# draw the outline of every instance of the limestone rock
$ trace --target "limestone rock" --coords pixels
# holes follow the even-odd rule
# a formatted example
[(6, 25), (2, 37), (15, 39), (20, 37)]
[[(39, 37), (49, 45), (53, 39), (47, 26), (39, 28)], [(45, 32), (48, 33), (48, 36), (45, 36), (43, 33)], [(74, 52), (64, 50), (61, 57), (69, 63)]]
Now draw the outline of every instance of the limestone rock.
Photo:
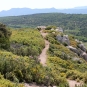
[(68, 35), (65, 35), (61, 36), (63, 35), (59, 35), (56, 37), (59, 42), (64, 43), (68, 45), (70, 45), (70, 43)]
[(63, 29), (60, 27), (56, 27), (58, 28), (54, 30), (62, 33), (63, 33)]
[(83, 52), (81, 56), (87, 61), (87, 53)]
[(83, 58), (87, 61), (87, 53), (82, 50), (79, 48), (77, 49), (71, 46), (67, 46), (67, 48), (68, 48), (79, 56)]
[(86, 52), (86, 48), (85, 48), (84, 44), (79, 44), (78, 46), (82, 51)]
[(66, 47), (75, 53), (79, 55), (80, 54), (78, 50), (74, 47), (70, 46), (68, 46)]

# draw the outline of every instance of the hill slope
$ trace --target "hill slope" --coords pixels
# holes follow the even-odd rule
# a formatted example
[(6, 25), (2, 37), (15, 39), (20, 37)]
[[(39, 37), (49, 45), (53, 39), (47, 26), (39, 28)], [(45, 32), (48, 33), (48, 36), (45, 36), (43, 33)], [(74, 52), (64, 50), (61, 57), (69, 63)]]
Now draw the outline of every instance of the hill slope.
[[(43, 34), (46, 34), (46, 37), (43, 38), (39, 30), (35, 29), (31, 29), (27, 28), (28, 29), (22, 28), (24, 29), (11, 29), (12, 33), (11, 37), (10, 38), (10, 46), (8, 50), (2, 49), (0, 47), (0, 71), (4, 78), (14, 82), (18, 85), (21, 82), (30, 83), (34, 82), (38, 85), (43, 86), (53, 86), (55, 85), (61, 87), (69, 87), (68, 84), (67, 79), (77, 80), (78, 81), (82, 81), (85, 83), (87, 83), (87, 62), (79, 55), (68, 49), (67, 46), (68, 44), (64, 43), (61, 43), (57, 38), (58, 35), (62, 37), (65, 36), (63, 35), (65, 34), (55, 30), (45, 30), (44, 29)], [(47, 57), (46, 64), (46, 66), (43, 66), (41, 62), (39, 61), (38, 57), (41, 53), (43, 49), (44, 49), (46, 44), (44, 40), (45, 39), (49, 42), (49, 46), (45, 52)], [(73, 37), (69, 36), (70, 43), (69, 45), (75, 47), (76, 49), (80, 49), (80, 47), (78, 45), (81, 43), (77, 43)], [(3, 84), (1, 83), (0, 83), (1, 86)], [(13, 85), (10, 87), (14, 87)], [(40, 57), (43, 58), (45, 57)], [(20, 87), (22, 86), (17, 86)], [(0, 44), (1, 46), (1, 42)]]

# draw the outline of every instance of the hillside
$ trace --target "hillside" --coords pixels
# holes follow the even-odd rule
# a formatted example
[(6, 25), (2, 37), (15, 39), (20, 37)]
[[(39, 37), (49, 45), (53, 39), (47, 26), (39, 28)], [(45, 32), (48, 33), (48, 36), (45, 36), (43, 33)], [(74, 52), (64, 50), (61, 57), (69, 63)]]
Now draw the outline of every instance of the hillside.
[[(55, 85), (61, 87), (69, 87), (69, 83), (68, 83), (67, 79), (70, 80), (78, 81), (80, 84), (81, 82), (83, 83), (83, 87), (87, 86), (87, 59), (87, 54), (86, 57), (86, 58), (83, 56), (78, 54), (79, 51), (81, 54), (85, 52), (86, 53), (86, 49), (85, 48), (83, 49), (81, 45), (82, 43), (75, 40), (74, 37), (65, 35), (64, 33), (54, 30), (56, 29), (48, 30), (48, 29), (40, 31), (36, 29), (25, 28), (19, 29), (12, 29), (8, 30), (8, 28), (1, 24), (0, 27), (0, 35), (1, 35), (0, 39), (3, 38), (3, 36), (5, 40), (8, 40), (8, 42), (0, 42), (0, 66), (1, 78), (0, 87), (7, 87), (7, 85), (10, 87), (23, 87), (21, 86), (25, 87), (23, 83), (32, 84), (34, 83), (39, 86), (53, 86)], [(6, 36), (4, 37), (4, 31), (5, 28), (5, 33), (9, 31), (11, 32), (11, 35), (8, 39)], [(39, 56), (44, 52), (45, 52), (42, 56), (45, 54), (47, 56), (45, 57), (40, 57), (40, 61), (39, 59)], [(8, 48), (3, 45), (2, 43), (10, 44), (10, 46), (8, 46)], [(72, 48), (76, 49), (75, 52), (67, 47), (72, 46)], [(46, 58), (46, 59), (45, 63), (41, 58)], [(58, 39), (58, 37), (63, 37), (60, 39)], [(66, 36), (67, 38), (62, 40), (62, 38), (65, 38)], [(3, 84), (4, 80), (6, 84)], [(68, 39), (69, 43), (66, 42)], [(44, 66), (43, 61), (45, 64)], [(45, 51), (42, 50), (46, 49), (45, 50)], [(21, 83), (23, 84), (18, 84)], [(3, 74), (3, 78), (2, 76)], [(75, 53), (76, 52), (78, 53)]]
[(65, 33), (73, 35), (80, 40), (84, 41), (85, 43), (87, 40), (86, 36), (87, 37), (86, 33), (87, 35), (87, 25), (86, 27), (87, 19), (86, 21), (87, 15), (85, 14), (69, 14), (53, 13), (45, 13), (43, 14), (36, 14), (30, 15), (18, 16), (4, 17), (0, 17), (0, 22), (1, 22), (7, 25), (8, 26), (16, 28), (31, 27), (36, 27), (40, 25), (44, 26), (43, 25), (47, 26), (50, 25), (55, 25), (59, 27), (63, 28)]

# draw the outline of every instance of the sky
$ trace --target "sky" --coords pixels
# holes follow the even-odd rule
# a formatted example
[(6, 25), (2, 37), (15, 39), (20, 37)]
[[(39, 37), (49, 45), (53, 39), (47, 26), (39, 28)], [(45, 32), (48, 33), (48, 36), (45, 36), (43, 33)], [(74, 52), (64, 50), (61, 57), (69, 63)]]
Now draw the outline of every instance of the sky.
[(8, 10), (12, 8), (21, 8), (25, 7), (34, 9), (35, 8), (52, 8), (63, 9), (72, 8), (80, 6), (87, 6), (87, 0), (1, 0), (0, 3), (0, 11), (4, 10)]

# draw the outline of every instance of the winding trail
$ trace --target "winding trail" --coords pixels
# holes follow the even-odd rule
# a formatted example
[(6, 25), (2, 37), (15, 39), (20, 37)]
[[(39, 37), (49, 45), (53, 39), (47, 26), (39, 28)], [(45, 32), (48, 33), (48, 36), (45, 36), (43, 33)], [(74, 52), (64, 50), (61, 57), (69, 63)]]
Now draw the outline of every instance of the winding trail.
[[(43, 52), (39, 55), (39, 59), (42, 65), (45, 66), (46, 66), (47, 54), (47, 50), (49, 49), (49, 45), (50, 43), (46, 40), (44, 39), (45, 43), (45, 48), (41, 51)], [(45, 38), (48, 33), (45, 33), (41, 30), (40, 32), (43, 37), (44, 38)]]

